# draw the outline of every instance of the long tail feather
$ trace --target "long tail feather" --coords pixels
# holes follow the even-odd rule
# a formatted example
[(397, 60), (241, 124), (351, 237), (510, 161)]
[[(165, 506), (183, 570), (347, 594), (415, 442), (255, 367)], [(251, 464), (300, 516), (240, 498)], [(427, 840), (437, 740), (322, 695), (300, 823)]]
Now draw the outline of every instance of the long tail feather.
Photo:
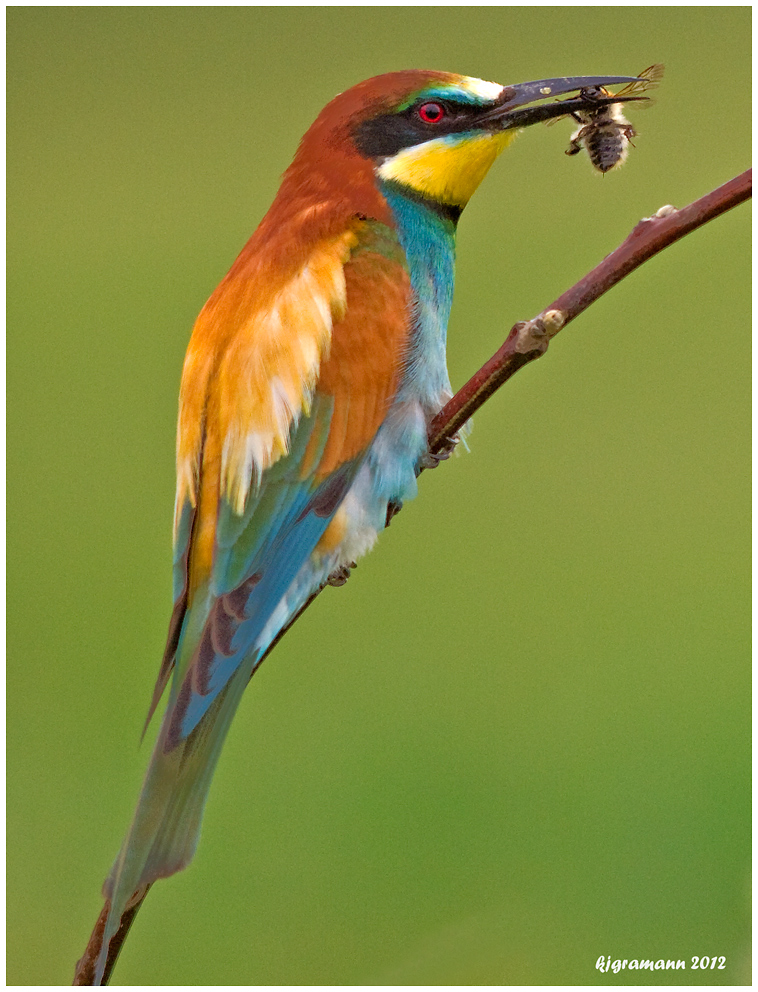
[(228, 730), (257, 659), (252, 655), (230, 681), (193, 733), (171, 751), (164, 751), (164, 740), (171, 714), (171, 705), (167, 711), (152, 756), (133, 821), (111, 873), (104, 886), (103, 894), (111, 903), (93, 985), (102, 982), (110, 941), (117, 932), (122, 915), (151, 882), (179, 871), (191, 861), (198, 841), (203, 810), (213, 774)]

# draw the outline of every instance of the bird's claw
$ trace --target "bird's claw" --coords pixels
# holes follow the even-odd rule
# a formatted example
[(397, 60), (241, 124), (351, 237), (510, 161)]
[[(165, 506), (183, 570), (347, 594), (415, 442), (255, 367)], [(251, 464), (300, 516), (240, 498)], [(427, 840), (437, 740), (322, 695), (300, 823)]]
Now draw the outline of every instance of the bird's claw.
[(455, 435), (446, 439), (440, 450), (433, 453), (428, 451), (421, 457), (419, 465), (421, 469), (431, 469), (436, 468), (441, 462), (450, 458), (460, 440), (459, 435)]
[(357, 562), (350, 562), (350, 563), (340, 566), (327, 577), (327, 584), (334, 587), (339, 587), (344, 585), (347, 581), (351, 574), (351, 570), (357, 567)]

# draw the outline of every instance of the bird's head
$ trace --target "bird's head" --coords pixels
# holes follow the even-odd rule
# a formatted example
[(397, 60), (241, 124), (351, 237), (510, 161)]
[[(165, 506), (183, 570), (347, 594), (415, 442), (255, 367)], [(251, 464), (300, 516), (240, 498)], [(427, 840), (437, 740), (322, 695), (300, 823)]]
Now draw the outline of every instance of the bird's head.
[[(317, 162), (340, 174), (340, 181), (348, 186), (369, 167), (379, 185), (389, 184), (417, 198), (427, 199), (458, 212), (463, 208), (500, 152), (513, 140), (519, 128), (585, 107), (588, 103), (580, 95), (575, 100), (535, 104), (575, 90), (632, 81), (637, 77), (562, 77), (506, 86), (466, 76), (433, 71), (411, 70), (373, 77), (340, 94), (326, 106), (305, 136), (295, 165), (308, 163), (311, 169)], [(345, 168), (347, 158), (352, 167)]]

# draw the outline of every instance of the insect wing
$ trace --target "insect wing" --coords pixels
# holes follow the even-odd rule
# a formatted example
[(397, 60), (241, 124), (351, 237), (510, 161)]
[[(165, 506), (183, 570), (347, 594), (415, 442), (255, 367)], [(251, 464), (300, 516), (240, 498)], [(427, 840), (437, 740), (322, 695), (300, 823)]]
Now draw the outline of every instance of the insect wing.
[(658, 85), (661, 81), (663, 77), (665, 68), (664, 64), (654, 64), (641, 72), (637, 81), (630, 83), (613, 95), (617, 97), (627, 97), (641, 94)]
[[(639, 95), (658, 85), (664, 77), (665, 65), (657, 62), (643, 70), (635, 81), (626, 85), (612, 96), (621, 97), (626, 97)], [(570, 117), (576, 120), (571, 113), (549, 119), (545, 123), (549, 128), (560, 121)], [(642, 106), (650, 106), (653, 101), (649, 101)], [(604, 95), (611, 96), (608, 90), (604, 90)]]

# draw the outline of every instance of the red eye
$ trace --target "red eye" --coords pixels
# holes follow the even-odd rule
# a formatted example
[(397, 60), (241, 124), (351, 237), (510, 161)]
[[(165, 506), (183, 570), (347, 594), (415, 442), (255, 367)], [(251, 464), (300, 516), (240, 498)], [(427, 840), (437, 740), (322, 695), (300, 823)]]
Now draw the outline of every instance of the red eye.
[(418, 110), (418, 114), (422, 121), (429, 124), (437, 124), (445, 117), (445, 110), (440, 104), (433, 102), (429, 102), (420, 106)]

